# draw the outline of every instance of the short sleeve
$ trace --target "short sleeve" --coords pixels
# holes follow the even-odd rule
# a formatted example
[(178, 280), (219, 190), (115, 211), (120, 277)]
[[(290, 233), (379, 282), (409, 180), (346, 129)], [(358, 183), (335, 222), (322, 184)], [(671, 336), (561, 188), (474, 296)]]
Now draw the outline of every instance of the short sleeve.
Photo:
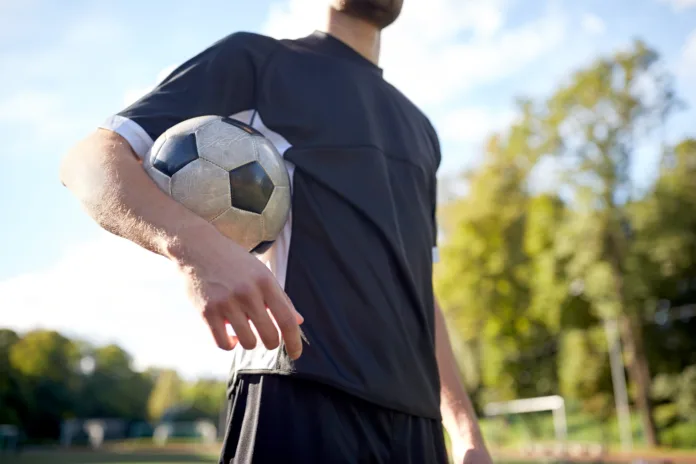
[(197, 116), (210, 115), (228, 116), (254, 108), (258, 53), (254, 53), (253, 34), (235, 33), (221, 40), (179, 66), (151, 91), (127, 108), (107, 119), (100, 127), (117, 132), (127, 140), (139, 157), (143, 158), (156, 139), (169, 128), (183, 121)]

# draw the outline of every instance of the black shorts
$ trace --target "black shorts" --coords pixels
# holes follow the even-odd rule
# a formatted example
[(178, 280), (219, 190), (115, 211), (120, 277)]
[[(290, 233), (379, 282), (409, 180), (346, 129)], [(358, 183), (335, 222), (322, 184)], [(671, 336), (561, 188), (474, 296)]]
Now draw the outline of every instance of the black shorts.
[(271, 375), (241, 375), (231, 399), (226, 434), (220, 459), (220, 464), (281, 463), (324, 464), (392, 463), (397, 464), (444, 464), (448, 462), (441, 422), (398, 412), (378, 406), (324, 384), (285, 376)]

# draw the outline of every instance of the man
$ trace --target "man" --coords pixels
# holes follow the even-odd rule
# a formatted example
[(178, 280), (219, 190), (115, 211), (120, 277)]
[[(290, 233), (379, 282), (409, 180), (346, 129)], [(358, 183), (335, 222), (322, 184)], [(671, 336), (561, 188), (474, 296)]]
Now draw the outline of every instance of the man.
[[(229, 463), (442, 463), (447, 461), (441, 423), (449, 431), (456, 462), (490, 463), (468, 396), (460, 383), (441, 311), (433, 300), (432, 282), (436, 172), (441, 157), (436, 132), (422, 113), (383, 79), (378, 63), (381, 30), (398, 18), (401, 0), (335, 0), (330, 5), (326, 32), (317, 32), (303, 39), (279, 41), (249, 33), (233, 33), (180, 66), (152, 92), (112, 118), (69, 153), (62, 166), (61, 179), (101, 226), (175, 262), (185, 278), (192, 303), (200, 310), (219, 348), (233, 351), (229, 422), (220, 462)], [(285, 158), (292, 181), (292, 215), (283, 232), (261, 262), (157, 189), (138, 164), (159, 134), (178, 122), (205, 114), (231, 116), (253, 126), (274, 142)]]

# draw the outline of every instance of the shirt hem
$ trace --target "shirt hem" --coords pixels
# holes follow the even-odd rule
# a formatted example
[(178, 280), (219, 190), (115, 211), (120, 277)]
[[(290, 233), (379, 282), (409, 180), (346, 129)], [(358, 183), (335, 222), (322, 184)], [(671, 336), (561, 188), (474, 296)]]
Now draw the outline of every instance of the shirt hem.
[(412, 409), (400, 404), (398, 404), (382, 398), (377, 398), (367, 394), (359, 390), (331, 380), (321, 376), (291, 371), (276, 369), (241, 369), (234, 372), (234, 383), (229, 386), (228, 391), (228, 398), (230, 398), (236, 387), (241, 375), (273, 375), (293, 377), (309, 380), (332, 387), (380, 407), (390, 409), (402, 413), (427, 419), (441, 421), (442, 418), (439, 412), (435, 414), (429, 413), (425, 411)]

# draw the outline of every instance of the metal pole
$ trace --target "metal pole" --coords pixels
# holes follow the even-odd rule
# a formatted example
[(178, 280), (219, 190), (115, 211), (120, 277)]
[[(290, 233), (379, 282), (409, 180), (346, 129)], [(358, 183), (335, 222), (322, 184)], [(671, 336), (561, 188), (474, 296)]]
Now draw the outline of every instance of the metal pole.
[(565, 444), (567, 440), (567, 425), (565, 407), (563, 404), (563, 406), (552, 411), (556, 438), (558, 442)]
[(617, 323), (615, 319), (604, 319), (604, 325), (608, 344), (613, 387), (616, 407), (619, 431), (622, 449), (627, 451), (632, 449), (632, 437), (629, 405), (622, 351), (617, 329)]

